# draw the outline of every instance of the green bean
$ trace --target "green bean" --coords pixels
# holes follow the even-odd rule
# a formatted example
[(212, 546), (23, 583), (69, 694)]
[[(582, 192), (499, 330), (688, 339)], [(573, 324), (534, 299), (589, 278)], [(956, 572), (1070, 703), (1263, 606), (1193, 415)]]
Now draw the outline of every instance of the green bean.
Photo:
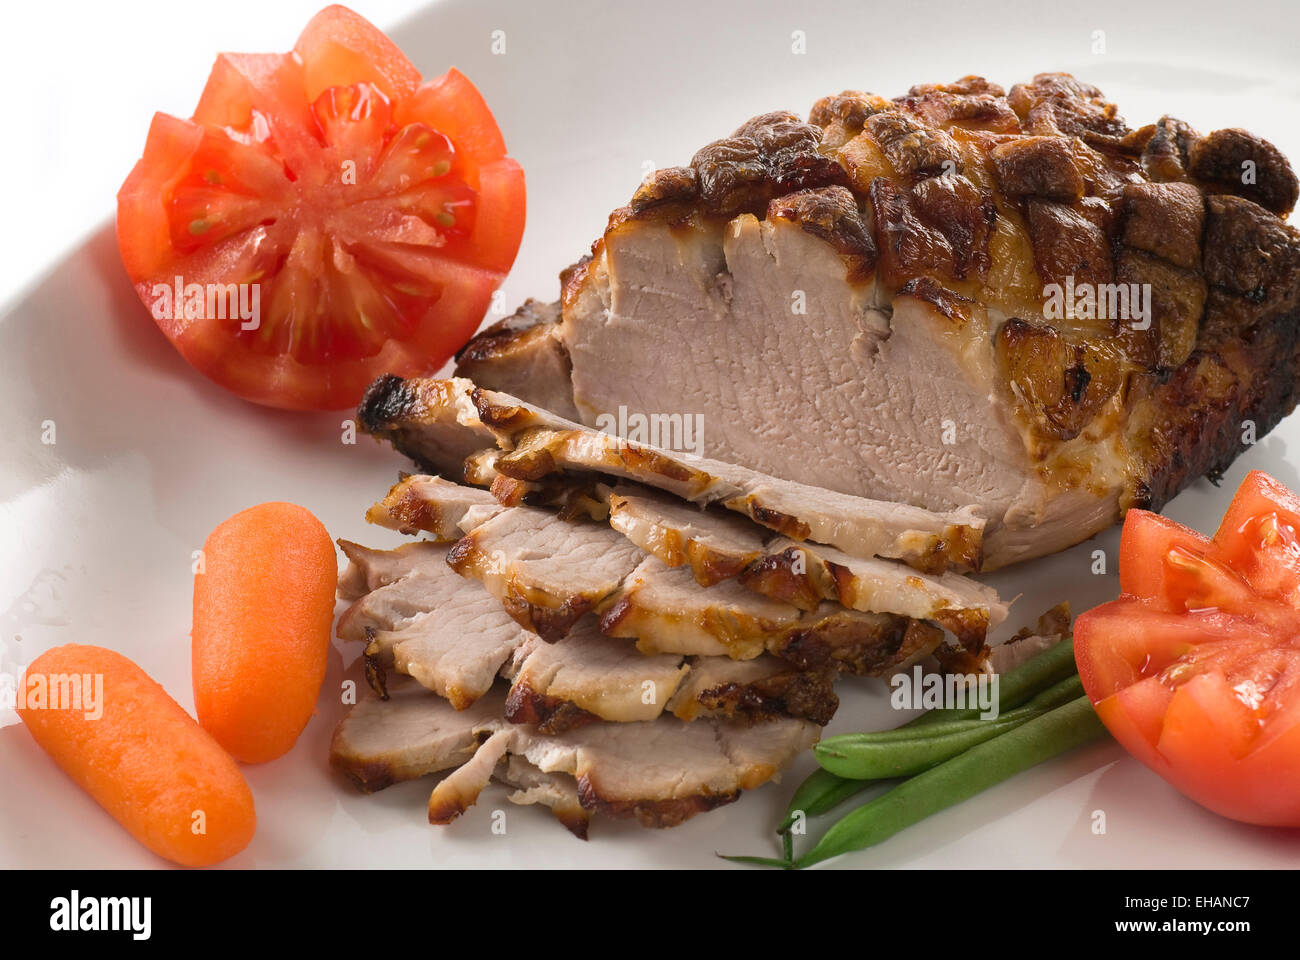
[(842, 777), (863, 780), (874, 780), (912, 776), (943, 762), (977, 745), (1016, 728), (1032, 718), (1027, 716), (1005, 721), (984, 723), (976, 728), (935, 738), (920, 738), (912, 740), (842, 744), (832, 748), (818, 744), (815, 748), (817, 761), (825, 769)]
[(820, 742), (817, 747), (860, 742), (878, 743), (935, 739), (950, 735), (986, 728), (990, 725), (1016, 719), (1029, 718), (1077, 698), (1084, 692), (1078, 673), (1072, 674), (1037, 692), (1028, 700), (1015, 708), (986, 719), (978, 718), (945, 721), (913, 726), (906, 725), (881, 731), (871, 731), (836, 735)]
[(1104, 735), (1105, 730), (1085, 695), (1046, 713), (915, 776), (851, 812), (834, 824), (814, 847), (794, 862), (796, 867), (804, 867), (842, 854), (872, 846), (933, 814), (954, 805), (1037, 764)]
[[(1076, 672), (1072, 639), (1066, 639), (1042, 652), (1014, 669), (999, 677), (999, 710), (1004, 712), (1022, 704), (1040, 690)], [(922, 714), (907, 723), (904, 727), (924, 726), (937, 722), (970, 719), (979, 716), (978, 707), (959, 710), (935, 709)]]
[[(1041, 691), (1044, 686), (1074, 673), (1073, 645), (1069, 639), (1043, 651), (1030, 660), (999, 678), (999, 711), (1009, 711)], [(785, 817), (776, 830), (787, 837), (799, 811), (806, 817), (818, 816), (828, 812), (871, 786), (876, 781), (843, 778), (820, 768), (806, 778), (792, 797)], [(978, 711), (956, 711), (932, 710), (895, 730), (915, 733), (915, 727), (935, 727), (938, 723), (959, 722), (963, 716), (978, 718)], [(939, 733), (939, 729), (927, 729), (926, 733)]]
[(731, 862), (776, 867), (787, 869), (794, 867), (795, 863), (791, 860), (754, 856), (732, 855), (717, 854), (720, 858)]
[[(882, 734), (848, 734), (830, 738), (816, 745), (814, 749), (818, 762), (825, 770), (844, 778), (875, 780), (913, 775), (947, 760), (968, 749), (1013, 729), (1084, 693), (1077, 673), (1040, 693), (1027, 703), (996, 719), (930, 725), (909, 730), (911, 736), (898, 736), (899, 731), (887, 731)], [(937, 730), (951, 731), (934, 735)]]
[(786, 816), (776, 830), (781, 834), (788, 834), (800, 812), (806, 817), (817, 816), (827, 812), (871, 786), (871, 782), (843, 778), (818, 767), (797, 789), (789, 804)]

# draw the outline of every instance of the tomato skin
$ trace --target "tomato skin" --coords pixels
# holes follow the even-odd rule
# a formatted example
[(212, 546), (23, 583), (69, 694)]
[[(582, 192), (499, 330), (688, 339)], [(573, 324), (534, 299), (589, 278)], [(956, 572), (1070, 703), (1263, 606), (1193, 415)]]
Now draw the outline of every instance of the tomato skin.
[(1121, 597), (1078, 616), (1073, 640), (1082, 683), (1102, 722), (1127, 751), (1191, 799), (1222, 816), (1248, 823), (1300, 827), (1300, 615), (1285, 599), (1295, 590), (1287, 550), (1269, 552), (1270, 543), (1251, 540), (1251, 524), (1262, 515), (1300, 522), (1300, 500), (1266, 475), (1252, 476), (1244, 483), (1214, 540), (1146, 511), (1129, 511), (1121, 541)]
[(420, 74), (396, 45), (361, 16), (341, 5), (332, 5), (323, 9), (307, 23), (295, 44), (294, 53), (302, 64), (307, 102), (315, 101), (322, 91), (330, 86), (369, 83), (378, 86), (391, 101), (411, 96), (422, 81)]
[[(333, 5), (311, 19), (291, 54), (223, 54), (217, 58), (192, 120), (156, 115), (141, 158), (118, 193), (117, 235), (123, 262), (139, 296), (163, 332), (191, 365), (213, 381), (252, 402), (298, 411), (354, 407), (370, 382), (384, 373), (411, 376), (432, 374), (473, 335), (519, 250), (526, 214), (524, 172), (509, 156), (489, 107), (459, 70), (427, 81), (387, 37), (349, 9)], [(233, 316), (226, 309), (186, 311), (171, 291), (178, 277), (185, 291), (257, 287), (256, 317)]]

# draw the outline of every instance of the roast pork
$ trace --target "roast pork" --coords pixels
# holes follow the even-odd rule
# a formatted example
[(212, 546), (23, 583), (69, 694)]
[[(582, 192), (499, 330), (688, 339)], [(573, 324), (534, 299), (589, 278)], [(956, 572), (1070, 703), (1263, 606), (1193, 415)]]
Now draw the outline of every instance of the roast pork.
[(614, 214), (590, 253), (563, 274), (557, 306), (528, 305), (520, 315), (485, 331), (462, 351), (460, 374), (595, 425), (700, 415), (702, 448), (710, 457), (839, 492), (945, 511), (976, 505), (986, 517), (985, 570), (1063, 549), (1110, 525), (1129, 507), (1159, 508), (1196, 477), (1217, 475), (1295, 406), (1300, 285), (1300, 234), (1283, 222), (1297, 198), (1297, 178), (1273, 144), (1237, 128), (1202, 135), (1173, 117), (1131, 129), (1098, 89), (1065, 74), (1042, 74), (1010, 91), (977, 77), (917, 86), (894, 100), (852, 90), (817, 101), (807, 120), (785, 111), (758, 116), (696, 153), (688, 165), (658, 171)]

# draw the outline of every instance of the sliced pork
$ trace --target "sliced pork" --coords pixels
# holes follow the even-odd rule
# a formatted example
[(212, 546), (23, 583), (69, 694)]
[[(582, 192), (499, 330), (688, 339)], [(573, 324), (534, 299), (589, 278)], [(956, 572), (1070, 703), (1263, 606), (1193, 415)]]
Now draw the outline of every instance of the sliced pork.
[(690, 724), (668, 715), (652, 722), (586, 725), (557, 736), (545, 736), (522, 726), (495, 721), (484, 722), (476, 732), (490, 734), (475, 757), (438, 784), (429, 800), (429, 821), (448, 824), (472, 805), (502, 758), (519, 755), (543, 772), (568, 774), (576, 779), (582, 808), (613, 818), (631, 818), (648, 827), (673, 827), (700, 813), (737, 800), (742, 790), (755, 788), (776, 776), (817, 739), (818, 726), (801, 720), (775, 720), (754, 726), (704, 719)]
[(464, 709), (486, 693), (520, 649), (537, 639), (506, 614), (499, 601), (482, 590), (462, 581), (460, 590), (451, 598), (440, 603), (431, 598), (425, 612), (407, 621), (396, 629), (372, 634), (366, 653), (371, 657), (382, 656), (385, 650), (391, 650), (391, 659), (396, 670), (411, 677), (424, 687), (447, 699), (458, 709)]
[(992, 589), (970, 579), (952, 574), (933, 576), (905, 570), (884, 560), (855, 558), (833, 548), (779, 538), (768, 544), (768, 554), (742, 574), (740, 579), (748, 588), (804, 609), (814, 609), (825, 599), (833, 600), (851, 609), (863, 611), (886, 611), (918, 619), (934, 620), (953, 632), (964, 646), (976, 651), (983, 645), (988, 629), (1006, 619), (1007, 607)]
[(642, 551), (607, 525), (565, 521), (549, 511), (528, 507), (515, 507), (489, 519), (454, 544), (446, 562), (459, 574), (479, 580), (520, 624), (550, 642), (563, 637), (575, 622), (617, 589), (624, 578), (641, 561)]
[[(925, 575), (889, 560), (851, 558), (836, 549), (808, 543), (802, 545), (764, 530), (743, 517), (702, 508), (637, 485), (621, 485), (600, 495), (609, 505), (609, 524), (669, 567), (687, 564), (696, 582), (715, 585), (734, 575), (746, 587), (781, 603), (775, 606), (724, 589), (715, 596), (697, 597), (688, 583), (642, 561), (639, 583), (628, 585), (635, 602), (619, 604), (620, 636), (637, 636), (647, 645), (669, 644), (663, 650), (692, 654), (752, 655), (772, 646), (760, 636), (787, 634), (796, 620), (789, 604), (810, 612), (829, 600), (856, 611), (898, 614), (914, 619), (932, 619), (949, 629), (973, 652), (981, 648), (988, 629), (1005, 619), (1006, 607), (992, 590), (958, 574)], [(522, 539), (530, 543), (543, 519), (541, 511), (512, 518), (502, 515), (489, 530), (504, 529), (517, 549)], [(581, 595), (590, 589), (585, 575), (575, 574), (567, 587), (557, 575), (548, 588), (553, 595)], [(666, 609), (694, 611), (683, 625), (667, 632), (680, 640), (663, 639)], [(436, 498), (426, 509), (432, 516), (444, 512), (432, 487), (424, 487), (424, 495)], [(562, 538), (571, 534), (570, 525), (552, 516)], [(822, 620), (845, 623), (849, 618), (824, 613)], [(611, 588), (603, 604), (606, 608), (618, 601)], [(497, 545), (497, 559), (504, 561), (507, 553)], [(704, 641), (703, 633), (727, 640)], [(852, 630), (839, 636), (849, 643)]]
[[(448, 420), (457, 419), (469, 435), (490, 435), (506, 452), (492, 463), (495, 472), (533, 483), (563, 470), (601, 473), (646, 484), (700, 504), (718, 503), (788, 537), (832, 544), (854, 555), (898, 558), (922, 570), (971, 569), (979, 565), (984, 520), (968, 507), (935, 514), (909, 505), (871, 500), (767, 476), (742, 467), (663, 450), (575, 424), (509, 395), (475, 388), (469, 380), (439, 381), (379, 379), (368, 391), (358, 415), (368, 433), (387, 438), (407, 454), (424, 459)], [(431, 435), (424, 432), (425, 422), (435, 427)]]
[(904, 616), (852, 610), (831, 602), (803, 612), (794, 605), (758, 595), (731, 579), (708, 589), (701, 588), (685, 568), (667, 568), (655, 557), (646, 557), (601, 613), (601, 630), (613, 637), (634, 637), (644, 653), (671, 652), (692, 655), (750, 660), (768, 652), (805, 670), (830, 665), (857, 675), (882, 676), (925, 657), (943, 641), (941, 629)]
[(418, 569), (427, 571), (445, 562), (446, 547), (440, 544), (422, 541), (407, 543), (393, 550), (375, 549), (341, 539), (337, 541), (349, 562), (339, 580), (339, 595), (342, 599), (355, 600)]
[[(728, 658), (687, 657), (679, 653), (641, 653), (635, 641), (603, 635), (594, 616), (581, 617), (561, 641), (551, 644), (521, 626), (481, 584), (457, 576), (444, 561), (432, 577), (425, 565), (446, 552), (445, 546), (435, 551), (371, 551), (349, 543), (349, 549), (372, 574), (378, 602), (365, 595), (354, 602), (344, 619), (343, 639), (364, 639), (369, 675), (377, 692), (385, 693), (390, 668), (409, 677), (463, 711), (487, 693), (500, 676), (511, 682), (503, 716), (512, 722), (530, 724), (549, 734), (594, 721), (625, 722), (654, 719), (667, 709), (688, 720), (703, 715), (737, 716), (750, 720), (773, 716), (807, 717), (822, 725), (829, 721), (838, 702), (826, 671), (776, 660), (762, 675)], [(705, 669), (711, 679), (707, 686), (695, 685), (705, 699), (693, 704), (678, 693), (684, 677)], [(354, 634), (355, 624), (363, 616), (367, 627), (359, 637)], [(402, 597), (401, 607), (395, 607), (394, 594)]]
[(330, 764), (365, 792), (374, 792), (396, 783), (459, 766), (473, 757), (478, 747), (477, 728), (500, 717), (504, 704), (504, 693), (482, 699), (470, 710), (459, 711), (411, 681), (394, 683), (385, 699), (367, 690), (338, 725), (331, 740)]
[(505, 715), (511, 722), (532, 724), (543, 733), (558, 732), (600, 719), (616, 722), (651, 721), (661, 714), (691, 668), (678, 656), (640, 654), (634, 644), (602, 635), (593, 617), (584, 617), (559, 643), (549, 644), (536, 639), (520, 651), (518, 666), (511, 671), (512, 681)]
[[(432, 534), (438, 541), (454, 541), (460, 539), (468, 530), (499, 510), (500, 505), (490, 492), (432, 476), (417, 475), (405, 477), (392, 487), (387, 495), (367, 511), (366, 520), (409, 535), (421, 531)], [(462, 526), (468, 515), (471, 519), (471, 526)]]
[[(471, 761), (479, 751), (479, 726), (493, 722), (504, 704), (502, 692), (480, 701), (476, 709), (460, 712), (409, 681), (396, 683), (386, 700), (367, 692), (337, 726), (331, 741), (330, 764), (365, 793), (375, 792), (397, 783), (452, 769)], [(586, 839), (590, 815), (579, 802), (576, 780), (563, 773), (544, 773), (522, 757), (511, 757), (490, 773), (513, 789), (506, 799), (515, 804), (541, 804), (550, 808), (558, 820), (579, 838)]]
[(505, 672), (512, 680), (505, 715), (510, 722), (530, 724), (542, 733), (559, 733), (593, 721), (632, 722), (655, 719), (666, 710), (684, 721), (704, 716), (720, 716), (757, 722), (776, 717), (804, 718), (825, 726), (838, 708), (831, 671), (823, 667), (808, 669), (768, 656), (741, 662), (727, 657), (684, 657), (671, 654), (643, 654), (635, 642), (603, 635), (594, 618), (586, 617), (561, 641), (552, 645), (537, 641), (518, 650), (518, 664)]
[[(344, 598), (355, 596), (355, 600), (339, 617), (336, 632), (340, 640), (372, 640), (374, 633), (386, 633), (427, 611), (450, 600), (463, 590), (464, 583), (447, 564), (447, 545), (428, 541), (406, 544), (395, 550), (374, 550), (342, 540), (338, 542), (351, 562), (339, 580)], [(367, 592), (357, 594), (357, 588)]]
[(622, 485), (614, 489), (609, 497), (609, 524), (670, 568), (686, 564), (699, 584), (709, 586), (738, 575), (764, 555), (766, 537), (763, 530), (743, 517), (698, 508), (679, 499), (650, 490)]

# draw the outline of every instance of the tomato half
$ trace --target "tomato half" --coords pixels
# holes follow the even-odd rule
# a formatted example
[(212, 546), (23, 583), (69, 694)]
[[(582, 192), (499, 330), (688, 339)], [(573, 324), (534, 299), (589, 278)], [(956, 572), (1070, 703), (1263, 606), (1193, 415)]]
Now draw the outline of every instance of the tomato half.
[(526, 216), (524, 179), (481, 95), (458, 70), (427, 81), (387, 37), (351, 10), (333, 5), (311, 19), (291, 54), (221, 54), (191, 120), (156, 114), (141, 158), (119, 191), (117, 231), (122, 259), (139, 295), (164, 333), (195, 368), (247, 400), (289, 409), (335, 409), (355, 405), (369, 382), (386, 372), (407, 376), (435, 371), (474, 333), (517, 252)]
[[(1252, 474), (1243, 485), (1213, 541), (1156, 514), (1132, 510), (1126, 519), (1121, 548), (1121, 598), (1080, 615), (1075, 624), (1075, 653), (1084, 687), (1106, 727), (1128, 751), (1192, 799), (1224, 816), (1250, 823), (1300, 826), (1300, 613), (1292, 603), (1300, 581), (1286, 545), (1300, 518), (1300, 500), (1264, 474)], [(1282, 534), (1260, 536), (1260, 523)]]

